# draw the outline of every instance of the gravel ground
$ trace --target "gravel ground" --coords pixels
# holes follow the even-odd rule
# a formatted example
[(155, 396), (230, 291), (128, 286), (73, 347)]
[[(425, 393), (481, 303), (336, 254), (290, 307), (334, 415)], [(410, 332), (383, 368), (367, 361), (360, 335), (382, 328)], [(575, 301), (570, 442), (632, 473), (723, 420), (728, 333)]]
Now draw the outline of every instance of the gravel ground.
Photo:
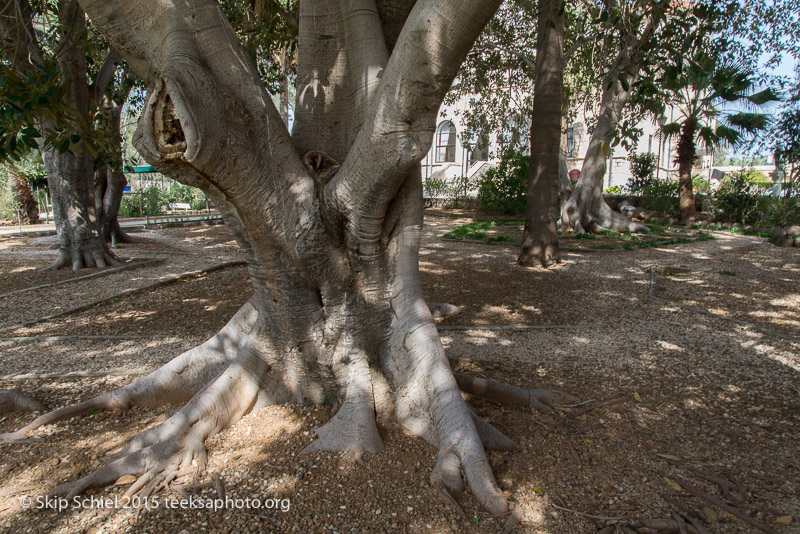
[[(692, 486), (721, 498), (721, 490), (706, 480), (711, 474), (740, 484), (725, 500), (780, 532), (798, 532), (798, 519), (783, 527), (786, 517), (800, 512), (800, 471), (797, 435), (800, 417), (800, 338), (798, 249), (776, 248), (757, 238), (718, 233), (715, 240), (642, 250), (565, 254), (566, 263), (552, 270), (516, 267), (513, 246), (445, 242), (440, 235), (470, 219), (436, 216), (427, 218), (421, 265), (427, 298), (462, 305), (466, 311), (441, 322), (442, 338), (454, 366), (463, 372), (524, 386), (559, 389), (593, 400), (625, 399), (577, 417), (552, 418), (471, 398), (479, 413), (513, 438), (519, 450), (489, 455), (497, 478), (523, 516), (515, 532), (566, 533), (595, 532), (607, 524), (622, 526), (669, 516), (678, 509), (665, 497), (697, 511), (709, 532), (754, 532), (752, 525), (684, 491)], [(461, 499), (465, 518), (437, 497), (427, 484), (437, 451), (393, 425), (382, 429), (386, 450), (357, 466), (332, 453), (296, 454), (331, 415), (329, 408), (287, 405), (255, 411), (209, 441), (209, 472), (220, 476), (228, 498), (274, 498), (271, 509), (180, 510), (166, 507), (167, 495), (159, 495), (159, 509), (110, 509), (71, 507), (64, 512), (19, 510), (20, 497), (41, 495), (58, 483), (81, 476), (100, 466), (102, 457), (157, 421), (162, 412), (135, 409), (124, 415), (98, 413), (43, 428), (44, 442), (0, 447), (0, 530), (11, 532), (498, 532), (505, 519), (487, 517), (468, 494)], [(153, 369), (219, 328), (251, 291), (244, 268), (235, 267), (105, 304), (90, 313), (75, 314), (0, 334), (0, 384), (37, 396), (51, 408), (78, 401), (131, 381), (135, 376), (10, 380), (7, 375)], [(236, 256), (229, 236), (220, 228), (162, 230), (150, 238), (169, 247), (164, 266), (129, 272), (127, 278), (99, 277), (87, 291), (88, 281), (64, 284), (65, 299), (79, 299), (89, 291), (120, 291), (167, 265), (176, 273)], [(167, 337), (119, 340), (14, 340), (12, 336), (137, 335), (143, 332)], [(41, 296), (39, 291), (0, 300), (9, 322), (18, 314)], [(12, 430), (30, 420), (30, 415), (10, 414), (0, 419), (0, 431)], [(89, 493), (95, 497), (121, 496), (126, 485)], [(496, 331), (485, 325), (528, 325), (532, 330)], [(214, 489), (196, 489), (194, 497), (215, 498)], [(651, 268), (656, 271), (655, 298), (651, 297)], [(145, 251), (152, 258), (159, 246)]]

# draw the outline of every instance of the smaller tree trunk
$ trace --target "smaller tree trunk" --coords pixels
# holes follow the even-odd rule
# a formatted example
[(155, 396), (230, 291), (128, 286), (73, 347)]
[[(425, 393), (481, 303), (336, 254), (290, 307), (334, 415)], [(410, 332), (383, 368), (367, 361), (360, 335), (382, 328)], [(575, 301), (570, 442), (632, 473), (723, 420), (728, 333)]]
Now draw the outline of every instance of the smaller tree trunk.
[[(118, 220), (118, 214), (127, 180), (122, 170), (123, 166), (121, 147), (115, 147), (114, 154), (114, 160), (111, 164), (107, 164), (95, 172), (95, 206), (100, 233), (105, 242), (115, 246), (121, 243), (127, 243), (136, 241), (122, 230)], [(109, 96), (103, 99), (102, 109), (106, 122), (105, 126), (113, 138), (121, 142), (121, 114), (122, 106), (115, 102)]]
[[(85, 123), (78, 122), (74, 126), (75, 132), (83, 139), (68, 151), (62, 153), (52, 147), (41, 146), (53, 206), (54, 218), (60, 243), (58, 258), (48, 269), (57, 269), (70, 266), (75, 270), (86, 267), (102, 267), (119, 264), (100, 234), (97, 223), (93, 187), (94, 176), (93, 161), (85, 142), (87, 132)], [(62, 83), (65, 88), (65, 102), (81, 115), (89, 116), (89, 87), (86, 80), (86, 16), (76, 0), (59, 0), (59, 17), (62, 47), (58, 58)]]
[(573, 191), (573, 186), (569, 176), (568, 166), (563, 152), (560, 152), (559, 157), (559, 164), (558, 187), (559, 201), (562, 214), (563, 213), (566, 205)]
[(679, 187), (679, 217), (681, 221), (685, 221), (694, 220), (696, 213), (695, 201), (693, 192), (692, 173), (693, 162), (696, 155), (696, 150), (694, 138), (697, 126), (697, 122), (690, 118), (683, 125), (678, 145)]
[(38, 224), (39, 220), (39, 209), (37, 201), (35, 200), (28, 180), (23, 176), (15, 172), (13, 169), (9, 168), (7, 174), (12, 194), (20, 210), (22, 224), (32, 225), (33, 224)]
[(546, 267), (560, 261), (557, 224), (558, 214), (559, 166), (563, 89), (564, 61), (563, 52), (563, 13), (561, 0), (539, 0), (538, 36), (536, 62), (536, 72), (532, 118), (530, 167), (528, 173), (528, 189), (525, 226), (521, 251), (518, 260), (519, 264)]
[(112, 169), (108, 164), (95, 172), (95, 204), (97, 212), (98, 225), (102, 236), (105, 242), (115, 246), (121, 243), (129, 243), (135, 240), (123, 231), (119, 223), (118, 214), (127, 180), (123, 172), (118, 169)]
[(92, 161), (86, 149), (81, 155), (67, 152), (62, 154), (51, 148), (43, 150), (48, 180), (48, 184), (53, 204), (54, 218), (59, 241), (59, 253), (57, 259), (48, 269), (57, 269), (70, 266), (75, 270), (87, 267), (105, 267), (119, 263), (108, 247), (104, 239), (100, 236), (94, 203)]

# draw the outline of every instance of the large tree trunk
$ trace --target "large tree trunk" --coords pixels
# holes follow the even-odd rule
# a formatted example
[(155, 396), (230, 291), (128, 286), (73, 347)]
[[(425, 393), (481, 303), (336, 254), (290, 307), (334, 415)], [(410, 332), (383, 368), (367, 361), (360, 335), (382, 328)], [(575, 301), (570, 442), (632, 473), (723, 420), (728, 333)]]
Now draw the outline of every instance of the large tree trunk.
[(182, 2), (84, 0), (86, 11), (151, 88), (135, 140), (140, 153), (160, 172), (203, 189), (218, 206), (249, 260), (255, 294), (218, 335), (135, 383), (82, 404), (47, 414), (7, 439), (16, 438), (44, 423), (95, 409), (186, 402), (170, 419), (135, 438), (112, 462), (80, 480), (57, 488), (56, 493), (74, 495), (88, 488), (112, 483), (123, 474), (143, 475), (129, 491), (146, 493), (205, 463), (205, 440), (255, 407), (291, 400), (300, 403), (332, 403), (338, 410), (305, 451), (342, 450), (356, 458), (383, 448), (375, 421), (392, 419), (439, 448), (439, 458), (430, 480), (441, 488), (463, 488), (462, 471), (475, 496), (489, 512), (500, 513), (508, 509), (484, 453), (484, 445), (511, 446), (510, 440), (470, 412), (459, 391), (419, 284), (418, 253), (422, 222), (422, 195), (419, 163), (432, 143), (437, 112), (463, 58), (500, 0), (426, 0), (377, 4), (370, 0), (353, 0), (335, 3), (316, 0), (300, 3), (298, 113), (292, 138), (260, 82), (257, 71), (216, 4), (206, 0)]
[(695, 135), (697, 127), (697, 122), (690, 118), (684, 122), (678, 144), (678, 155), (677, 160), (679, 168), (679, 219), (684, 222), (695, 219), (696, 214), (696, 209), (693, 191), (692, 172), (694, 160), (696, 156)]
[(531, 122), (530, 149), (530, 162), (528, 176), (526, 219), (521, 250), (518, 260), (520, 264), (546, 267), (560, 261), (557, 224), (558, 218), (558, 203), (564, 67), (563, 34), (564, 27), (563, 0), (539, 0), (539, 11), (537, 27), (534, 98)]
[(105, 242), (100, 236), (96, 218), (94, 201), (92, 160), (87, 151), (80, 153), (61, 153), (50, 147), (44, 147), (43, 154), (53, 208), (55, 225), (59, 241), (58, 258), (48, 269), (58, 269), (64, 267), (71, 267), (75, 270), (86, 267), (102, 267), (119, 264)]

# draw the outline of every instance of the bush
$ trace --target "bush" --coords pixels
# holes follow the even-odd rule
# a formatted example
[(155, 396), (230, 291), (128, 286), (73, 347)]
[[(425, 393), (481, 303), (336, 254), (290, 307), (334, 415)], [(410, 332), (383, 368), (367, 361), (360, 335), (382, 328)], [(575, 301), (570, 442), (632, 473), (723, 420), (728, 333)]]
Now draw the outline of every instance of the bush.
[(652, 153), (648, 152), (646, 153), (633, 154), (628, 157), (632, 177), (628, 183), (628, 188), (638, 189), (650, 181), (657, 166), (657, 156)]
[(153, 216), (161, 214), (172, 203), (188, 203), (194, 211), (205, 209), (205, 196), (199, 189), (189, 186), (179, 185), (173, 187), (169, 190), (165, 190), (152, 186), (145, 189), (123, 197), (118, 215), (124, 216), (141, 217), (146, 215)]
[(498, 166), (487, 171), (480, 180), (478, 184), (478, 193), (477, 197), (481, 210), (488, 213), (496, 213), (520, 216), (525, 214), (527, 199), (527, 176), (529, 164), (529, 156), (524, 154), (511, 152), (504, 155)]
[(765, 182), (758, 176), (763, 174), (751, 169), (727, 174), (725, 178), (721, 181), (720, 186), (714, 195), (714, 204), (718, 212), (717, 219), (721, 220), (741, 222), (742, 224), (759, 222), (785, 224), (791, 213), (784, 211), (784, 204), (789, 204), (761, 192), (759, 185)]
[(694, 191), (698, 193), (708, 194), (710, 191), (708, 179), (700, 175), (695, 175), (692, 179), (693, 187)]
[(613, 186), (609, 187), (604, 190), (604, 193), (613, 194), (620, 194), (624, 191), (622, 187), (617, 185), (618, 186)]

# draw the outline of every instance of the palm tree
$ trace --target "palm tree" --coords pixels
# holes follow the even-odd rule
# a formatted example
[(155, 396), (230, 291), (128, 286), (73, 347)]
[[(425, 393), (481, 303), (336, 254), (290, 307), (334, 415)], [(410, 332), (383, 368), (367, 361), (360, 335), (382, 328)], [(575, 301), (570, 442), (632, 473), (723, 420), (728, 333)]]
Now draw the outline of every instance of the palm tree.
[(715, 148), (725, 144), (735, 147), (756, 133), (765, 129), (771, 120), (763, 111), (765, 106), (780, 99), (771, 88), (758, 91), (751, 71), (737, 63), (724, 63), (704, 46), (698, 46), (694, 54), (688, 57), (678, 57), (676, 63), (665, 68), (658, 84), (679, 113), (676, 121), (664, 125), (661, 130), (664, 136), (678, 136), (677, 162), (679, 169), (680, 220), (684, 221), (693, 219), (696, 215), (691, 172), (697, 149), (697, 141), (701, 141), (707, 148)]

